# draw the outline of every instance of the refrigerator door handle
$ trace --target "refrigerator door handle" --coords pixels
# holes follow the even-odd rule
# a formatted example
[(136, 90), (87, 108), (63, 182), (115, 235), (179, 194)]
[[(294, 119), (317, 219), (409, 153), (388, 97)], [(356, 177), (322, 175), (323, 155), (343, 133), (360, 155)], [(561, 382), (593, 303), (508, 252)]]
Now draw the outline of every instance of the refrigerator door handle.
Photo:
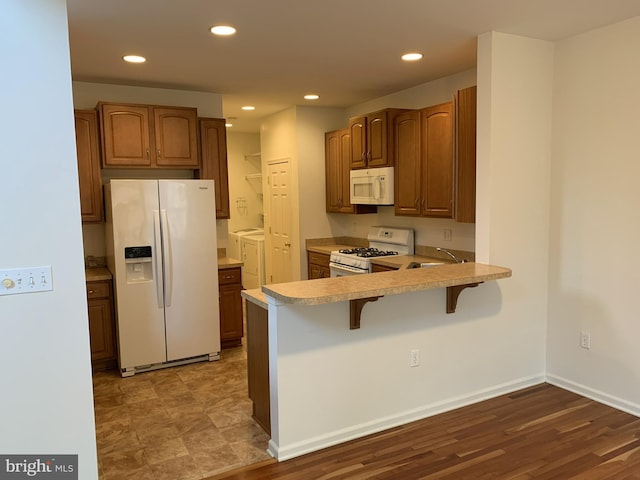
[(164, 278), (164, 307), (171, 307), (173, 284), (172, 264), (171, 259), (169, 225), (167, 218), (167, 213), (165, 209), (160, 209), (160, 215), (162, 231), (162, 248), (163, 256)]
[(158, 308), (163, 308), (164, 303), (163, 296), (163, 286), (162, 282), (163, 276), (162, 258), (160, 254), (162, 239), (159, 211), (154, 209), (153, 213), (154, 229), (154, 248), (153, 255), (155, 263), (155, 278), (157, 301)]

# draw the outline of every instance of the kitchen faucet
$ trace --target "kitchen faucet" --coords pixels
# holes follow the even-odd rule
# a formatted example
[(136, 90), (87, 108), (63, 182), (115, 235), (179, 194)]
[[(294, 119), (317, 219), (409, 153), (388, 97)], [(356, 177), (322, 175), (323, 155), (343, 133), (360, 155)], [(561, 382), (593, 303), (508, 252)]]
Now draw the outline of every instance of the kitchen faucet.
[(465, 263), (466, 261), (465, 259), (459, 260), (458, 259), (452, 252), (448, 250), (443, 248), (437, 247), (436, 250), (444, 253), (451, 257), (456, 263)]

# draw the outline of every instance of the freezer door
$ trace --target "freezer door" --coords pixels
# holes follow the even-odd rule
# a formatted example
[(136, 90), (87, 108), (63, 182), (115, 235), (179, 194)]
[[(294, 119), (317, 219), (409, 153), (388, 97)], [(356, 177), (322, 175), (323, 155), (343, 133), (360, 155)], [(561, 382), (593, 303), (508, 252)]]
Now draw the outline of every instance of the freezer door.
[(159, 235), (159, 212), (157, 180), (111, 180), (108, 188), (107, 203), (107, 246), (108, 261), (114, 277), (120, 368), (127, 369), (166, 361), (164, 311), (162, 286), (162, 257), (158, 241)]
[(165, 293), (165, 313), (167, 361), (220, 352), (217, 257), (216, 216), (214, 183), (210, 180), (159, 180), (160, 213), (163, 225), (163, 263), (165, 271), (164, 289)]

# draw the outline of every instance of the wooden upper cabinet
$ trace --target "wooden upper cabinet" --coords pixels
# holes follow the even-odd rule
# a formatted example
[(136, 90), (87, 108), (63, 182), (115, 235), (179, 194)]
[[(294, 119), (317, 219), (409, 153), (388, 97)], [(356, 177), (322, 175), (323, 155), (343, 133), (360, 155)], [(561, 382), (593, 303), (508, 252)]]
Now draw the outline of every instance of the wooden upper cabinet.
[(326, 211), (336, 213), (353, 213), (354, 209), (350, 202), (349, 171), (349, 157), (351, 146), (349, 128), (339, 130), (325, 133), (325, 156), (326, 178)]
[(325, 133), (326, 210), (329, 213), (376, 213), (377, 207), (373, 205), (352, 205), (350, 202), (350, 167), (351, 137), (349, 128), (346, 128)]
[(453, 102), (448, 102), (421, 110), (422, 174), (422, 188), (423, 192), (421, 210), (423, 215), (433, 217), (454, 218), (454, 162), (453, 129), (454, 124), (453, 113)]
[(476, 114), (477, 92), (476, 86), (457, 91), (455, 99), (456, 113), (456, 222), (474, 223), (476, 207)]
[(395, 153), (395, 187), (394, 191), (395, 197), (394, 202), (396, 215), (421, 215), (421, 206), (422, 194), (421, 175), (422, 167), (421, 163), (420, 122), (421, 111), (409, 111), (398, 115), (394, 121)]
[(139, 167), (180, 168), (198, 168), (197, 133), (197, 112), (196, 108), (150, 106), (144, 105), (99, 103), (98, 108), (100, 113), (103, 154), (103, 167)]
[(350, 169), (394, 166), (394, 151), (393, 122), (396, 116), (407, 110), (390, 108), (362, 116), (350, 118), (349, 127), (351, 142)]
[(367, 116), (360, 116), (349, 119), (349, 132), (351, 144), (350, 149), (350, 169), (367, 168)]
[(230, 217), (228, 175), (226, 134), (225, 119), (209, 118), (198, 118), (200, 147), (200, 170), (198, 176), (202, 179), (214, 179), (216, 198), (216, 218), (229, 219)]
[(93, 110), (86, 111), (82, 110), (74, 111), (79, 184), (81, 215), (83, 222), (101, 222), (103, 218), (103, 208), (98, 137), (98, 130), (97, 113)]

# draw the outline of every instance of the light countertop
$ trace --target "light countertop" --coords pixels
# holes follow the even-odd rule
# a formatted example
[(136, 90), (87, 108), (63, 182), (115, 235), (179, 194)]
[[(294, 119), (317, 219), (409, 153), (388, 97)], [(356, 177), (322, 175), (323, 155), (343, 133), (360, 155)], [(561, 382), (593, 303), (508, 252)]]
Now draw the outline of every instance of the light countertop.
[(111, 272), (105, 267), (89, 267), (85, 269), (85, 274), (86, 282), (97, 281), (111, 280), (112, 276)]
[(243, 290), (241, 293), (242, 297), (248, 301), (268, 310), (268, 306), (265, 293), (260, 289), (251, 289), (249, 290)]
[(243, 262), (239, 260), (229, 257), (218, 257), (218, 269), (221, 270), (233, 268), (241, 267), (243, 266)]
[(472, 262), (451, 264), (428, 268), (406, 269), (370, 274), (318, 279), (276, 284), (264, 285), (261, 290), (267, 295), (283, 303), (303, 305), (314, 305), (346, 301), (371, 297), (390, 295), (470, 284), (510, 277), (512, 273), (509, 268)]

